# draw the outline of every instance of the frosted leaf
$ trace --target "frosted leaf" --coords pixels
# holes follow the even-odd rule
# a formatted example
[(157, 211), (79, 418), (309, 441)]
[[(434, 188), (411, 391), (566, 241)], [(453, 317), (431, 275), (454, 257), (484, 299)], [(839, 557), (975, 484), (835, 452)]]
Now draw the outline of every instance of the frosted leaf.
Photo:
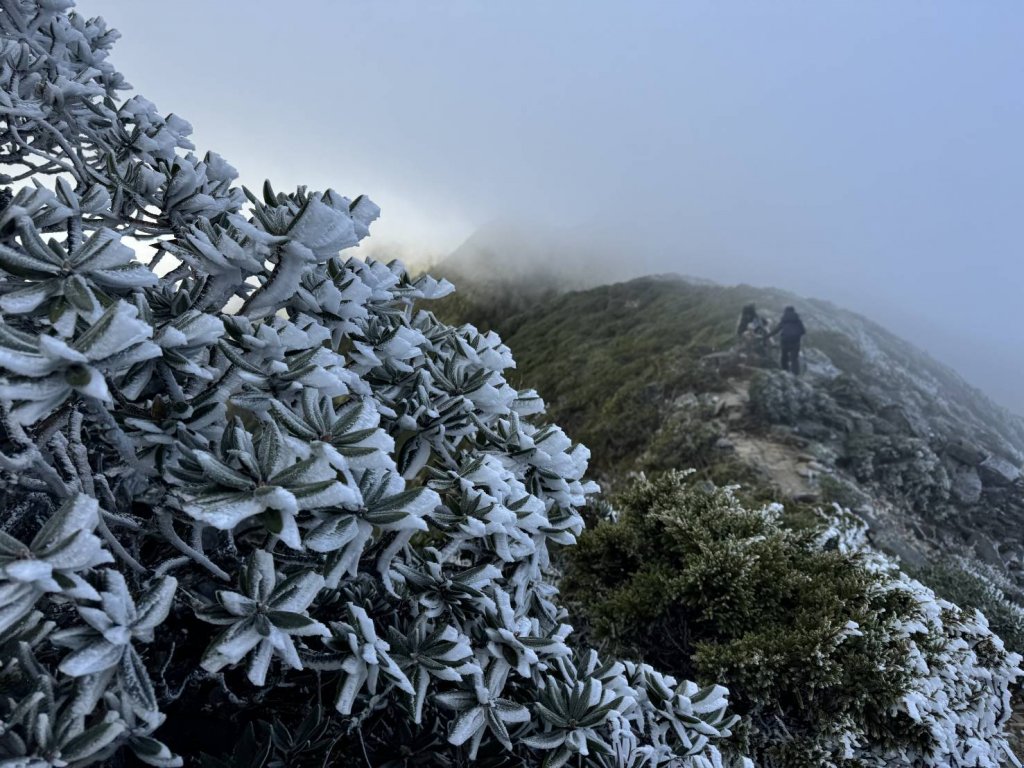
[(132, 270), (140, 269), (139, 280), (143, 271), (149, 276), (139, 285), (156, 284), (158, 277), (136, 261), (134, 251), (120, 241), (120, 236), (110, 229), (102, 228), (94, 232), (73, 257), (72, 265), (78, 269), (87, 268), (90, 272), (96, 270), (111, 270), (133, 265)]
[(23, 583), (0, 583), (0, 634), (5, 633), (29, 614), (34, 608), (40, 592), (34, 585)]
[(361, 196), (351, 203), (349, 211), (354, 224), (356, 238), (361, 239), (365, 237), (369, 234), (369, 227), (380, 215), (381, 209), (366, 196)]
[(320, 259), (336, 254), (340, 250), (357, 244), (359, 239), (356, 235), (352, 220), (350, 216), (325, 204), (315, 197), (310, 197), (291, 225), (287, 234), (311, 250), (316, 257)]
[(256, 630), (254, 626), (247, 625), (238, 629), (232, 628), (223, 639), (215, 643), (202, 663), (203, 668), (212, 672), (219, 670), (225, 665), (237, 663), (262, 641), (262, 637)]
[(147, 591), (138, 598), (135, 608), (135, 617), (132, 623), (132, 631), (135, 636), (150, 640), (152, 631), (165, 621), (171, 608), (173, 600), (177, 587), (177, 580), (172, 577), (165, 576), (154, 580)]
[(278, 486), (272, 486), (259, 489), (256, 492), (256, 497), (263, 509), (275, 509), (293, 515), (299, 511), (299, 504), (295, 496), (285, 488)]
[[(152, 328), (145, 323), (137, 319), (138, 313), (136, 307), (120, 301), (106, 313), (87, 334), (75, 342), (75, 347), (85, 354), (88, 359), (94, 361), (102, 361), (135, 345), (146, 341), (152, 337)], [(160, 354), (159, 348), (154, 346), (149, 356), (156, 356)]]
[(310, 571), (305, 572), (285, 582), (277, 589), (281, 594), (270, 603), (276, 611), (300, 612), (305, 610), (319, 591), (323, 588), (324, 582), (322, 577)]
[(120, 644), (115, 644), (102, 640), (97, 640), (66, 656), (59, 666), (61, 671), (73, 677), (78, 677), (98, 673), (108, 669), (119, 663), (125, 647)]
[[(46, 562), (35, 560), (19, 560), (10, 563), (3, 567), (3, 575), (13, 580), (29, 583), (37, 581), (41, 581), (48, 585), (53, 583), (51, 577), (53, 566)], [(55, 584), (52, 589), (60, 589)]]
[(267, 507), (262, 501), (249, 494), (223, 494), (216, 496), (210, 496), (197, 499), (184, 505), (184, 511), (194, 518), (222, 530), (230, 530), (244, 520), (260, 513)]
[(449, 741), (456, 746), (462, 745), (473, 736), (485, 725), (485, 713), (483, 708), (475, 708), (465, 713), (457, 720), (449, 734)]
[(31, 312), (37, 308), (53, 294), (53, 288), (46, 284), (42, 283), (8, 293), (0, 297), (0, 310), (12, 314), (19, 314)]
[(105, 403), (111, 402), (112, 400), (105, 378), (98, 370), (90, 366), (82, 367), (80, 375), (84, 382), (75, 384), (74, 389), (87, 397), (95, 399)]

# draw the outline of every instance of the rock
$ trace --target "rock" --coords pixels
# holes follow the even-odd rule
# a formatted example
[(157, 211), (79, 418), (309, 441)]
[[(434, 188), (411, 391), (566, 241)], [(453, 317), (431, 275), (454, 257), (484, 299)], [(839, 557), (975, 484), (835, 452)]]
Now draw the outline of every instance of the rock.
[(994, 542), (984, 534), (976, 533), (971, 537), (970, 544), (973, 548), (977, 556), (981, 561), (1000, 568), (1004, 567), (1005, 563), (1003, 558)]
[(877, 517), (877, 513), (873, 505), (869, 503), (865, 503), (850, 510), (868, 526), (870, 531), (880, 526)]
[(812, 440), (823, 441), (829, 440), (832, 436), (832, 431), (824, 425), (814, 421), (805, 420), (797, 423), (794, 428), (794, 433)]
[(911, 541), (906, 535), (895, 531), (883, 530), (874, 530), (872, 538), (874, 545), (885, 552), (898, 558), (900, 562), (915, 568), (921, 568), (929, 563), (929, 559)]
[(806, 465), (800, 465), (795, 470), (798, 475), (802, 477), (810, 479), (814, 477), (816, 473)]
[(856, 434), (867, 434), (869, 435), (874, 433), (874, 425), (870, 419), (859, 417), (853, 418), (853, 425), (852, 432)]
[(899, 433), (915, 435), (917, 431), (911, 421), (903, 407), (897, 404), (889, 404), (882, 407), (879, 411), (879, 416), (894, 426)]
[(943, 448), (943, 452), (957, 461), (963, 464), (974, 467), (982, 463), (986, 457), (986, 453), (980, 448), (970, 443), (961, 437), (948, 442)]
[(761, 371), (752, 379), (749, 389), (749, 408), (752, 416), (767, 424), (794, 424), (803, 419), (819, 419), (821, 415), (835, 410), (835, 405), (824, 391), (820, 391), (806, 381), (781, 371)]
[(736, 447), (734, 443), (725, 437), (721, 437), (715, 442), (714, 447), (716, 450), (724, 452), (732, 452), (736, 450)]
[(842, 414), (834, 414), (823, 417), (823, 421), (825, 424), (838, 432), (848, 434), (854, 431), (855, 420)]
[(699, 405), (699, 401), (696, 395), (690, 391), (677, 397), (674, 403), (675, 407), (678, 408), (688, 409), (697, 407)]
[(890, 436), (899, 434), (898, 428), (889, 421), (879, 416), (872, 416), (869, 421), (871, 425), (871, 429), (859, 433), (862, 434), (873, 434)]
[(833, 380), (842, 375), (841, 371), (825, 353), (813, 347), (808, 346), (802, 353), (804, 370), (808, 378), (820, 378), (829, 381)]
[(977, 470), (984, 485), (1004, 486), (1013, 484), (1021, 477), (1021, 469), (1007, 460), (994, 456), (990, 456), (977, 466)]
[(950, 492), (954, 499), (964, 504), (975, 504), (980, 501), (983, 485), (977, 470), (972, 466), (962, 466), (951, 472), (951, 481)]

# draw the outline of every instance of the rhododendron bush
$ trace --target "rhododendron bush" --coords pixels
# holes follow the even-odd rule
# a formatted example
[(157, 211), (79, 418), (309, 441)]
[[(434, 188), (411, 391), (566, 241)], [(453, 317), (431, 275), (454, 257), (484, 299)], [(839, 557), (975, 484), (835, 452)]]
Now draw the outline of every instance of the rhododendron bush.
[(556, 590), (546, 578), (553, 546), (572, 545), (582, 528), (587, 452), (541, 418), (544, 406), (534, 392), (513, 389), (502, 374), (515, 363), (496, 335), (440, 323), (421, 302), (449, 293), (451, 285), (345, 254), (365, 237), (379, 210), (368, 198), (310, 191), (250, 193), (235, 184), (235, 170), (217, 154), (194, 154), (188, 124), (138, 96), (123, 97), (127, 84), (106, 58), (116, 35), (102, 21), (77, 14), (67, 0), (5, 0), (0, 5), (0, 131), (2, 135), (0, 223), (0, 762), (4, 766), (177, 765), (202, 759), (209, 765), (319, 764), (458, 765), (477, 760), (490, 765), (721, 766), (719, 743), (733, 727), (723, 688), (674, 680), (650, 667), (573, 650)]

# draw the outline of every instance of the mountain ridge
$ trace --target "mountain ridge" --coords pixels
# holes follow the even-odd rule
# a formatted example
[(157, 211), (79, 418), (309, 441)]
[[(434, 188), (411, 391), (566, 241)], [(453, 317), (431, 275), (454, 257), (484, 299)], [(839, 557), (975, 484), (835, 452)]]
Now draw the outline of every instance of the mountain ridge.
[[(593, 475), (613, 493), (635, 474), (691, 467), (718, 484), (738, 483), (753, 499), (785, 501), (795, 523), (818, 507), (836, 503), (857, 513), (869, 526), (876, 546), (901, 558), (910, 569), (928, 569), (933, 562), (956, 563), (955, 581), (985, 575), (1013, 605), (1011, 623), (1019, 621), (1024, 636), (1024, 483), (1020, 467), (1024, 454), (1024, 420), (994, 402), (950, 368), (868, 318), (825, 301), (801, 298), (785, 290), (694, 283), (681, 276), (655, 276), (579, 290), (499, 277), (477, 282), (443, 267), (435, 271), (454, 280), (459, 290), (436, 308), (445, 319), (497, 330), (516, 355), (519, 381), (536, 387), (556, 420), (592, 451)], [(808, 327), (802, 377), (780, 371), (774, 348), (765, 355), (754, 340), (737, 340), (735, 330), (740, 308), (751, 301), (771, 317), (788, 304), (796, 305)]]

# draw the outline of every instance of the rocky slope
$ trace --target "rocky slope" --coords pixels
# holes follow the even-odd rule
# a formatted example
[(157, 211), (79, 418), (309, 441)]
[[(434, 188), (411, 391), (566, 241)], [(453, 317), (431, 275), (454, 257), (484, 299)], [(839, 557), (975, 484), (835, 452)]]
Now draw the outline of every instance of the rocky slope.
[[(691, 466), (717, 482), (740, 482), (751, 497), (787, 499), (795, 523), (821, 505), (837, 503), (852, 510), (870, 524), (874, 544), (902, 558), (905, 567), (949, 583), (950, 598), (998, 603), (1005, 634), (1024, 638), (1024, 536), (1024, 420), (999, 407), (944, 366), (867, 319), (827, 303), (747, 286), (723, 287), (663, 275), (578, 291), (539, 289), (531, 280), (469, 280), (455, 273), (460, 292), (437, 309), (448, 319), (471, 321), (498, 330), (516, 353), (521, 375), (549, 401), (553, 418), (591, 448), (597, 479), (613, 490), (631, 473)], [(796, 304), (807, 326), (803, 375), (797, 378), (778, 369), (775, 347), (765, 351), (750, 340), (737, 342), (733, 333), (741, 306), (754, 301), (765, 314), (777, 315), (785, 304)]]

